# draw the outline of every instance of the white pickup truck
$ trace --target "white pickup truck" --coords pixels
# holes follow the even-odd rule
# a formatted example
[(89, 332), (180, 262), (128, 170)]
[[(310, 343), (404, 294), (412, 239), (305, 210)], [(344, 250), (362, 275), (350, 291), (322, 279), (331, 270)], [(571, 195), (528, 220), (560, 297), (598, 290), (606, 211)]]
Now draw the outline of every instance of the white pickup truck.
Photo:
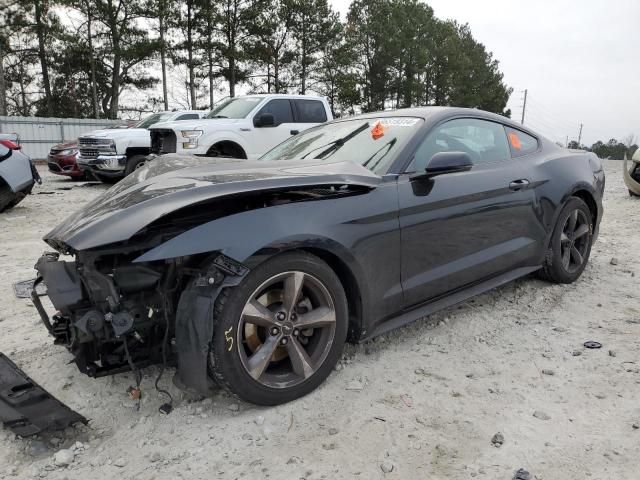
[(159, 122), (182, 122), (200, 118), (205, 115), (207, 111), (178, 111), (174, 112), (161, 112), (150, 115), (130, 128), (115, 128), (91, 131), (82, 135), (78, 140), (79, 154), (77, 158), (77, 164), (81, 170), (88, 171), (94, 176), (103, 181), (114, 180), (122, 178), (143, 165), (150, 152), (150, 138), (149, 127)]
[(187, 122), (174, 122), (158, 123), (151, 128), (151, 153), (158, 155), (169, 153), (175, 153), (214, 157), (221, 156), (248, 159), (256, 159), (283, 141), (303, 130), (332, 119), (331, 109), (326, 99), (322, 97), (301, 95), (259, 94), (230, 98), (215, 108), (206, 116), (201, 119)]

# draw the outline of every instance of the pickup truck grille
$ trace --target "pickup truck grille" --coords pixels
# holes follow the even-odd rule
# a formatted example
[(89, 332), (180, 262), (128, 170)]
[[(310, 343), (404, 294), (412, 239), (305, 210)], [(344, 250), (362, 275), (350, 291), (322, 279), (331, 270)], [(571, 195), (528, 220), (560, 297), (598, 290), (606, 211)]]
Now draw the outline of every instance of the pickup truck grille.
[(94, 159), (101, 153), (112, 153), (114, 152), (111, 139), (87, 137), (80, 137), (78, 140), (79, 146), (78, 144), (80, 156), (86, 159)]
[(97, 158), (99, 152), (97, 149), (85, 148), (82, 147), (78, 150), (80, 151), (80, 155), (85, 158)]
[(177, 139), (173, 130), (165, 129), (151, 129), (151, 153), (155, 154), (176, 153)]
[(88, 137), (80, 137), (79, 140), (79, 144), (84, 145), (111, 145), (111, 139), (100, 138)]

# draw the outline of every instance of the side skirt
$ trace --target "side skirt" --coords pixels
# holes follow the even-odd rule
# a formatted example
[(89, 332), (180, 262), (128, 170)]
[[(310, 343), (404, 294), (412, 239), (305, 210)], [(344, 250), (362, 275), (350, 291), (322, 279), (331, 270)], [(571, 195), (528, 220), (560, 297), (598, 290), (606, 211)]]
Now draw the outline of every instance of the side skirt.
[(535, 267), (522, 267), (459, 290), (445, 296), (404, 312), (381, 323), (371, 332), (360, 339), (359, 342), (365, 341), (418, 320), (439, 311), (462, 302), (470, 298), (486, 292), (535, 271), (540, 269), (540, 265)]

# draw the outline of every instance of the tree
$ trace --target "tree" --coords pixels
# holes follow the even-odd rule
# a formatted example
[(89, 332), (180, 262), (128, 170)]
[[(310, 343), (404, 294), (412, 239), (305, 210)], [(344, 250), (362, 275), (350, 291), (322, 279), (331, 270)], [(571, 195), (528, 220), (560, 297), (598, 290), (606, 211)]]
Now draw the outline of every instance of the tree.
[(340, 35), (342, 30), (339, 15), (331, 9), (326, 0), (285, 0), (285, 5), (291, 13), (290, 19), (291, 38), (295, 46), (297, 76), (299, 80), (299, 94), (307, 94), (308, 80), (315, 70), (320, 61), (320, 55), (327, 44)]
[(109, 91), (102, 100), (102, 108), (109, 118), (117, 118), (120, 105), (120, 95), (126, 87), (131, 86), (141, 89), (147, 89), (158, 81), (139, 66), (144, 67), (157, 49), (157, 44), (150, 39), (147, 30), (142, 23), (144, 15), (144, 10), (139, 0), (93, 0), (95, 22), (102, 27), (100, 31), (96, 33), (96, 38), (101, 40), (102, 44), (99, 48), (103, 49), (105, 53), (102, 60), (106, 69), (110, 71)]
[(187, 68), (187, 86), (189, 93), (189, 98), (190, 108), (197, 109), (197, 76), (196, 71), (201, 65), (201, 60), (199, 56), (197, 35), (199, 18), (197, 0), (185, 0), (177, 15), (175, 24), (181, 35), (182, 40), (174, 45), (173, 61), (177, 64), (184, 64)]
[(8, 10), (12, 7), (10, 16), (5, 17), (7, 24), (11, 24), (14, 30), (22, 32), (27, 40), (26, 45), (38, 59), (40, 70), (41, 84), (44, 94), (41, 103), (43, 107), (39, 109), (43, 115), (53, 116), (54, 110), (52, 99), (50, 72), (50, 57), (51, 47), (60, 28), (57, 17), (53, 11), (55, 5), (54, 0), (23, 0), (8, 5)]
[(169, 105), (167, 81), (167, 64), (168, 50), (172, 49), (172, 46), (168, 39), (169, 33), (172, 23), (169, 19), (174, 17), (178, 14), (176, 0), (144, 0), (143, 7), (145, 17), (151, 20), (154, 24), (158, 37), (156, 42), (157, 46), (157, 52), (160, 58), (162, 91), (162, 98), (164, 110), (169, 110)]
[(199, 0), (200, 3), (199, 14), (201, 18), (197, 26), (199, 34), (199, 47), (203, 53), (203, 64), (206, 68), (206, 77), (208, 81), (209, 99), (209, 108), (213, 110), (214, 102), (214, 92), (216, 89), (216, 80), (219, 76), (220, 67), (216, 45), (216, 28), (217, 16), (215, 3), (211, 0)]
[(253, 31), (253, 27), (257, 18), (267, 5), (267, 0), (219, 0), (216, 11), (216, 22), (218, 29), (219, 40), (217, 45), (222, 65), (221, 73), (228, 80), (229, 95), (234, 98), (237, 83), (246, 79), (246, 72), (242, 70), (240, 63), (245, 59), (245, 49), (249, 44)]
[(352, 66), (354, 62), (354, 52), (350, 44), (345, 42), (342, 26), (340, 24), (340, 31), (324, 45), (318, 67), (312, 74), (312, 80), (315, 90), (322, 95), (327, 97), (334, 117), (342, 116), (343, 112), (354, 113), (354, 106), (360, 103), (361, 99), (358, 89), (358, 76), (353, 71)]
[(287, 90), (289, 82), (284, 80), (284, 69), (290, 66), (294, 59), (294, 55), (291, 46), (290, 40), (293, 12), (291, 2), (284, 0), (270, 0), (258, 13), (251, 32), (251, 36), (247, 42), (246, 53), (259, 68), (264, 68), (265, 72), (257, 74), (267, 80), (261, 85), (266, 85), (266, 92), (281, 93)]
[(390, 0), (354, 0), (350, 7), (347, 17), (346, 41), (353, 46), (356, 60), (354, 66), (357, 70), (364, 103), (361, 108), (365, 111), (384, 110), (387, 94), (387, 89), (390, 82), (390, 73), (389, 66), (392, 60), (391, 44), (389, 31), (397, 31), (397, 26), (393, 25), (391, 29), (392, 7)]

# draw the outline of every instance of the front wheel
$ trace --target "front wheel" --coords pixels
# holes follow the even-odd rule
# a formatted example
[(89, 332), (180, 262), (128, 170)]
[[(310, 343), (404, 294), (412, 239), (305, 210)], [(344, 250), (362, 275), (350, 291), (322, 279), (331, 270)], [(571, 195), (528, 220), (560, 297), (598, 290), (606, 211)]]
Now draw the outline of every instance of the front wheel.
[(277, 256), (260, 265), (250, 272), (240, 285), (223, 291), (217, 301), (214, 334), (209, 357), (209, 370), (217, 382), (246, 401), (262, 405), (275, 405), (291, 401), (312, 391), (324, 381), (340, 357), (345, 343), (348, 325), (348, 309), (344, 290), (336, 274), (319, 258), (303, 252), (293, 252)]
[(125, 176), (130, 174), (134, 171), (140, 168), (145, 165), (147, 157), (146, 155), (132, 155), (127, 161), (125, 171)]
[(544, 266), (541, 272), (543, 278), (556, 283), (571, 283), (579, 278), (587, 264), (592, 244), (593, 234), (593, 220), (591, 212), (586, 204), (581, 198), (571, 197), (561, 211), (556, 223), (552, 236), (550, 247), (547, 253)]

